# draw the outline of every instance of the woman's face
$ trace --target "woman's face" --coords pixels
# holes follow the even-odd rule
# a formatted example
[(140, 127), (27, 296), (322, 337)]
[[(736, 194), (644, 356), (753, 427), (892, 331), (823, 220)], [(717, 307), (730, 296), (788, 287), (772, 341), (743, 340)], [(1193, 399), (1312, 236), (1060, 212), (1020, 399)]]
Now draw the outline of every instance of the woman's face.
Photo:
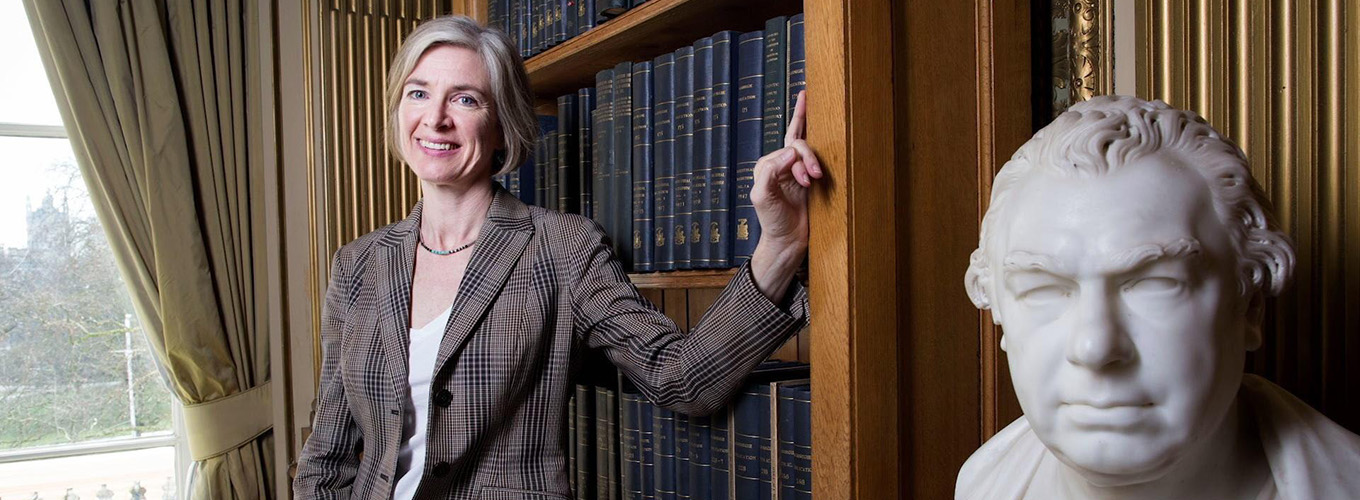
[(480, 58), (470, 49), (446, 45), (429, 48), (421, 57), (404, 83), (398, 110), (402, 154), (411, 169), (423, 181), (439, 185), (464, 184), (484, 179), (491, 175), (492, 154), (502, 147), (502, 137), (491, 98), (488, 74)]

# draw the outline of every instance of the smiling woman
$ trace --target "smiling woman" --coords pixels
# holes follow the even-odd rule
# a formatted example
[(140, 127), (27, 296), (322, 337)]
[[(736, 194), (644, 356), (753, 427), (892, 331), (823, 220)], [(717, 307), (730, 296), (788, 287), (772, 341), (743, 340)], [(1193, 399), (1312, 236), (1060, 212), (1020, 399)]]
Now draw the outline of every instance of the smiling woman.
[(807, 250), (807, 188), (822, 175), (819, 163), (802, 138), (806, 104), (799, 98), (783, 148), (760, 160), (751, 197), (764, 230), (753, 257), (737, 273), (697, 327), (686, 333), (642, 297), (627, 277), (602, 230), (589, 219), (525, 205), (491, 180), (532, 156), (537, 129), (523, 63), (505, 36), (460, 16), (429, 20), (406, 38), (387, 77), (387, 142), (418, 178), (424, 195), (407, 218), (342, 246), (334, 259), (321, 322), (323, 362), (314, 429), (302, 451), (293, 491), (298, 498), (364, 497), (420, 498), (570, 498), (563, 426), (575, 373), (588, 350), (599, 350), (658, 406), (689, 414), (712, 413), (734, 393), (741, 379), (806, 323), (806, 293), (792, 279)]

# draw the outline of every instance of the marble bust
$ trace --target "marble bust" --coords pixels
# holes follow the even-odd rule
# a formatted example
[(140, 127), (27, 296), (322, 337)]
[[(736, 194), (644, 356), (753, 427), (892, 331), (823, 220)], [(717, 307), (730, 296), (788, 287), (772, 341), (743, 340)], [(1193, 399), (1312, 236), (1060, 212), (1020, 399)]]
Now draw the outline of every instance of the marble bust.
[(1313, 499), (1360, 498), (1360, 439), (1274, 384), (1243, 372), (1246, 352), (1260, 347), (1263, 297), (1278, 294), (1290, 279), (1295, 259), (1291, 242), (1274, 225), (1261, 189), (1251, 177), (1244, 154), (1196, 114), (1134, 98), (1109, 96), (1078, 103), (1022, 146), (996, 176), (989, 208), (965, 278), (967, 293), (977, 307), (989, 310), (1004, 333), (1001, 341), (1024, 415), (986, 442), (962, 467), (956, 485), (956, 499)]

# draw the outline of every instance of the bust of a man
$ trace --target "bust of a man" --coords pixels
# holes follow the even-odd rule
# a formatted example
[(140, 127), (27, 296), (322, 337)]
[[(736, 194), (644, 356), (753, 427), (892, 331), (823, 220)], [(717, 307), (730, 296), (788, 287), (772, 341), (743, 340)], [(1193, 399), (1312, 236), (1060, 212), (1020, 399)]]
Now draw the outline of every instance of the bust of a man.
[(1295, 253), (1287, 237), (1274, 226), (1261, 190), (1251, 177), (1244, 154), (1196, 114), (1129, 97), (1101, 97), (1072, 107), (1021, 147), (995, 178), (991, 203), (965, 279), (968, 296), (1000, 325), (1016, 393), (1025, 414), (984, 444), (961, 469), (956, 488), (956, 499), (1313, 499), (1360, 498), (1360, 439), (1270, 382), (1243, 372), (1246, 352), (1260, 347), (1263, 296), (1279, 294), (1293, 271)]

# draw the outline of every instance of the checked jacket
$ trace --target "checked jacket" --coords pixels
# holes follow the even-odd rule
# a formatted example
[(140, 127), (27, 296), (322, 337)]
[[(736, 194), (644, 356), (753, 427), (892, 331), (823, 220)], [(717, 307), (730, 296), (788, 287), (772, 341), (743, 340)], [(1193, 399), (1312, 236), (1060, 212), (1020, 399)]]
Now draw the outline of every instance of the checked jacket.
[[(428, 405), (428, 422), (425, 466), (416, 499), (570, 499), (564, 426), (575, 375), (588, 350), (599, 350), (655, 404), (686, 414), (707, 414), (723, 406), (747, 374), (807, 322), (807, 292), (795, 282), (784, 308), (770, 301), (755, 286), (748, 266), (743, 266), (697, 325), (686, 334), (642, 296), (628, 279), (601, 229), (589, 219), (526, 205), (498, 186), (457, 296), (436, 359), (430, 401), (413, 403)], [(293, 494), (298, 499), (355, 498), (385, 500), (392, 497), (401, 438), (403, 398), (407, 398), (410, 292), (423, 203), (417, 203), (408, 218), (367, 234), (339, 249), (334, 259), (322, 314), (323, 364), (313, 431), (302, 449)]]

